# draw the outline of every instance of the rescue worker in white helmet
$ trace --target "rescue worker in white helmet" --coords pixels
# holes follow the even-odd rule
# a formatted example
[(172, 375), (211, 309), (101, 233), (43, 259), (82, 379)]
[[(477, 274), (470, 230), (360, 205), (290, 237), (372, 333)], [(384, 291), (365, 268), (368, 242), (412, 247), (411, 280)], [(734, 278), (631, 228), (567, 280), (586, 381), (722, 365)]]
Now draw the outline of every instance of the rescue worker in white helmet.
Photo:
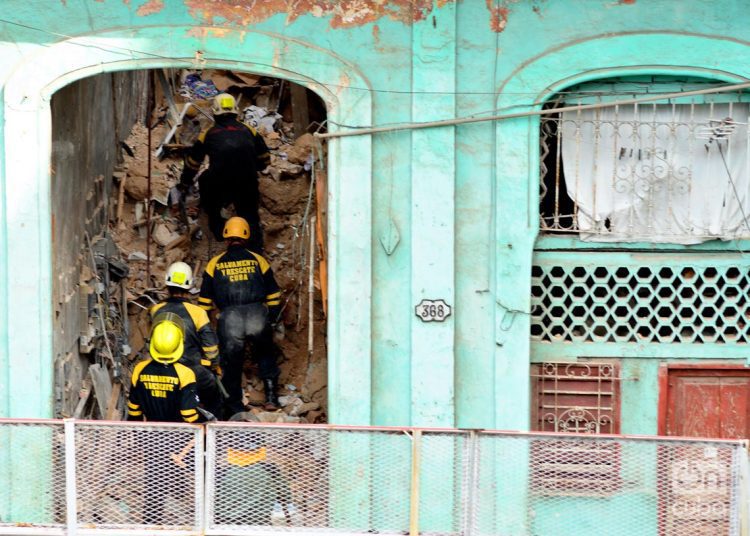
[(157, 315), (168, 312), (178, 315), (183, 322), (184, 340), (184, 350), (179, 362), (187, 366), (195, 373), (197, 384), (197, 391), (202, 404), (206, 410), (218, 416), (221, 408), (221, 400), (218, 378), (221, 374), (218, 341), (205, 310), (191, 303), (189, 291), (193, 284), (193, 273), (189, 265), (184, 262), (175, 262), (169, 266), (166, 273), (165, 282), (169, 295), (165, 301), (154, 306), (149, 310), (152, 321)]
[(210, 229), (218, 241), (222, 241), (223, 219), (221, 209), (232, 203), (237, 215), (246, 219), (252, 228), (250, 250), (262, 252), (263, 241), (258, 212), (259, 195), (258, 175), (270, 162), (270, 154), (262, 137), (254, 128), (237, 120), (238, 110), (234, 97), (226, 92), (214, 97), (212, 108), (215, 124), (201, 133), (192, 147), (187, 151), (178, 188), (184, 193), (188, 191), (206, 156), (209, 156), (209, 167), (200, 175), (199, 182), (201, 206), (208, 216)]
[(155, 317), (150, 335), (149, 352), (151, 357), (136, 364), (131, 377), (128, 405), (128, 420), (141, 420), (167, 422), (184, 422), (193, 423), (205, 420), (197, 410), (200, 400), (196, 391), (196, 377), (192, 370), (179, 362), (184, 350), (183, 335), (184, 330), (181, 318), (173, 313), (164, 313)]
[(212, 258), (204, 271), (198, 304), (206, 310), (218, 309), (218, 335), (224, 373), (223, 382), (229, 396), (226, 401), (227, 417), (245, 410), (242, 400), (241, 380), (243, 371), (245, 341), (251, 342), (253, 359), (259, 364), (259, 377), (263, 380), (265, 391), (265, 407), (269, 410), (278, 409), (278, 400), (276, 392), (279, 373), (276, 348), (274, 344), (271, 323), (277, 322), (280, 311), (280, 290), (274, 278), (270, 263), (263, 257), (247, 248), (248, 242), (252, 235), (247, 221), (239, 217), (233, 217), (226, 221), (223, 233), (228, 245), (226, 251)]

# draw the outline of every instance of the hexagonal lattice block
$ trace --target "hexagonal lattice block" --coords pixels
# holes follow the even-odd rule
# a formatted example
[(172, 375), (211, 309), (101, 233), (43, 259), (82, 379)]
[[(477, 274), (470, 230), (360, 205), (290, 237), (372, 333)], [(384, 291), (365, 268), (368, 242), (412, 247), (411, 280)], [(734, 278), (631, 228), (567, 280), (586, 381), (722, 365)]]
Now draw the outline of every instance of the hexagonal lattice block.
[(750, 342), (750, 279), (745, 270), (737, 266), (702, 267), (693, 265), (670, 265), (608, 266), (597, 263), (594, 267), (578, 265), (537, 265), (533, 268), (531, 340), (548, 342), (695, 343), (746, 344)]

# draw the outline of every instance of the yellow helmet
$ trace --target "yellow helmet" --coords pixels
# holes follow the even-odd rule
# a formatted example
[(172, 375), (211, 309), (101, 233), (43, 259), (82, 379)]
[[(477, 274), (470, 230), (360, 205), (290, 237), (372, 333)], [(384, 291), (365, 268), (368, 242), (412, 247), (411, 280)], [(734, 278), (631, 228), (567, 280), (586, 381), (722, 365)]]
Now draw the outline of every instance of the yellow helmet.
[(223, 238), (240, 238), (246, 240), (250, 238), (250, 227), (247, 221), (243, 218), (234, 216), (236, 217), (229, 218), (226, 222), (223, 231)]
[(177, 361), (182, 357), (184, 348), (184, 324), (181, 318), (175, 313), (159, 313), (154, 319), (150, 337), (150, 353), (153, 359), (162, 364), (171, 364)]
[(214, 116), (226, 114), (238, 114), (238, 111), (235, 98), (231, 94), (225, 93), (220, 93), (214, 97), (212, 105), (212, 111)]

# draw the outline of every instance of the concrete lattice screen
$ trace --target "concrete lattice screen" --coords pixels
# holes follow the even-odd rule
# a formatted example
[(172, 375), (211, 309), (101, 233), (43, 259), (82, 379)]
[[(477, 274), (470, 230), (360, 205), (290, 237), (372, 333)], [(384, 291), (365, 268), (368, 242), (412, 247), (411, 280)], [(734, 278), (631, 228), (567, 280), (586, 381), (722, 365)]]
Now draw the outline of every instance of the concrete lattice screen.
[(551, 261), (534, 265), (532, 269), (532, 316), (531, 335), (532, 341), (555, 343), (605, 342), (634, 344), (639, 343), (747, 344), (750, 340), (749, 325), (746, 319), (750, 309), (750, 301), (747, 290), (750, 286), (746, 271), (734, 262), (706, 265), (707, 257), (698, 262), (675, 255), (671, 259), (661, 256), (652, 263), (585, 263), (571, 258), (562, 262)]

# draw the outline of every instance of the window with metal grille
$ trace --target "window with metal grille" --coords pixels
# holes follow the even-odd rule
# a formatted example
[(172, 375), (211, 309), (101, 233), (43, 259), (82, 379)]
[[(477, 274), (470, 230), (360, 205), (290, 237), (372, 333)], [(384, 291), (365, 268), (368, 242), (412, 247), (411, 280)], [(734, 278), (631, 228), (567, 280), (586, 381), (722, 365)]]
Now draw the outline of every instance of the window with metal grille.
[(541, 161), (540, 206), (540, 226), (543, 233), (572, 233), (588, 241), (653, 242), (692, 244), (707, 240), (746, 238), (750, 235), (750, 199), (744, 194), (750, 187), (750, 167), (748, 163), (748, 129), (750, 110), (746, 95), (736, 93), (707, 97), (703, 100), (673, 99), (640, 104), (609, 106), (608, 102), (639, 97), (649, 93), (663, 94), (715, 84), (709, 81), (684, 81), (654, 77), (650, 82), (633, 83), (625, 79), (602, 81), (577, 87), (547, 104), (549, 108), (600, 103), (603, 108), (568, 111), (542, 117), (540, 135)]
[[(579, 434), (619, 433), (619, 413), (620, 387), (619, 368), (615, 362), (587, 362), (565, 363), (548, 362), (532, 365), (532, 425), (535, 430)], [(569, 439), (537, 441), (532, 443), (531, 481), (534, 492), (541, 495), (565, 495), (604, 496), (617, 492), (621, 484), (620, 469), (621, 463), (620, 446), (617, 442), (602, 441), (593, 445)]]

